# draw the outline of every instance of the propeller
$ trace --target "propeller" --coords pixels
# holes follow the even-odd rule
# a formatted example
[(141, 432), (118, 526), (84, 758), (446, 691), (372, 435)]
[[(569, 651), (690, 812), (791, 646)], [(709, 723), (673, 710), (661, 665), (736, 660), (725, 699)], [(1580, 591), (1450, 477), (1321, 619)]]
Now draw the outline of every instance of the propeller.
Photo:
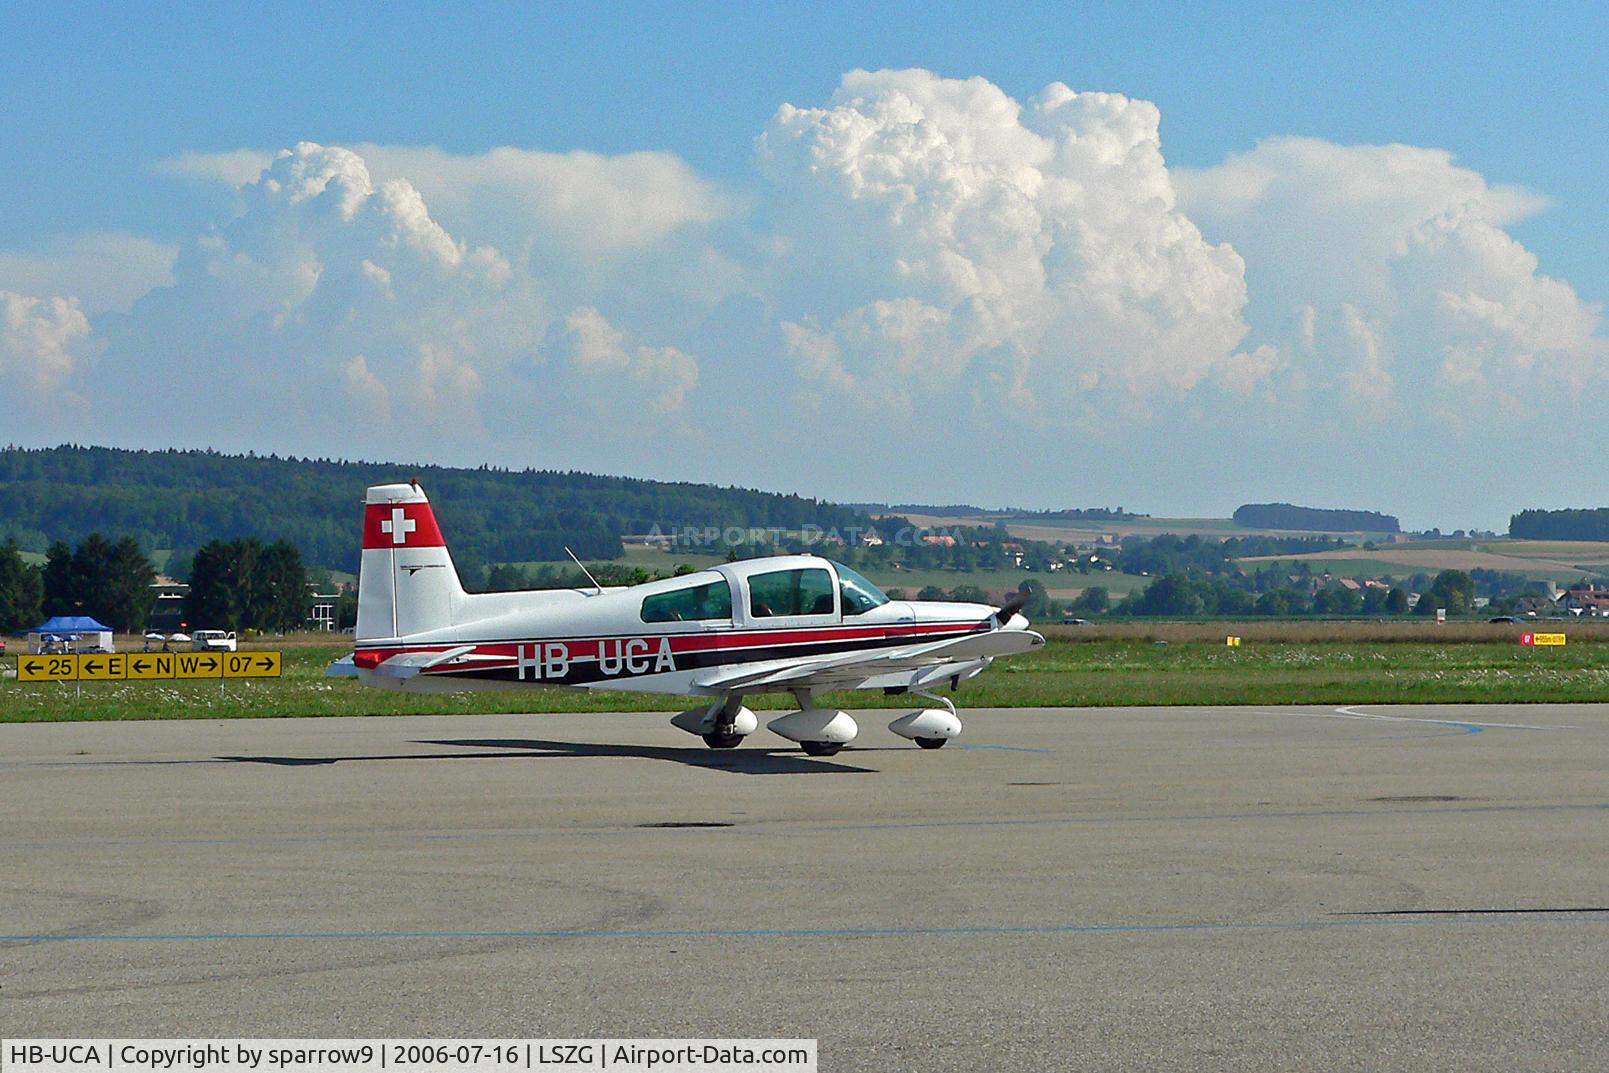
[(1031, 594), (1025, 589), (1019, 591), (997, 610), (994, 616), (996, 623), (1002, 627), (1008, 623), (1012, 617), (1022, 611), (1031, 598)]

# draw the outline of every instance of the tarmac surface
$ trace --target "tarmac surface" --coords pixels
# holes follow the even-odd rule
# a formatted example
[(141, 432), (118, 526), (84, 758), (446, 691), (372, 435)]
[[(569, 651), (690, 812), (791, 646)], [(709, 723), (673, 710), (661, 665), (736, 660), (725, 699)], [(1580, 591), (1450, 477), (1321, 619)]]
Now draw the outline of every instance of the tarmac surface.
[(940, 752), (921, 751), (883, 729), (896, 712), (861, 712), (859, 748), (812, 760), (762, 730), (737, 752), (716, 753), (651, 714), (0, 725), (0, 1036), (818, 1037), (824, 1070), (1586, 1070), (1609, 1066), (1609, 705), (1371, 708), (1213, 708), (963, 711), (967, 733)]

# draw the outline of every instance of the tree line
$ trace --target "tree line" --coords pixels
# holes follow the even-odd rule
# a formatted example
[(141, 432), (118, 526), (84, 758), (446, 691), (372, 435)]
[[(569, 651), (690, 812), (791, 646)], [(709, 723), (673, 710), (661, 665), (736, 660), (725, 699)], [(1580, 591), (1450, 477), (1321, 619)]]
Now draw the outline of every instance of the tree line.
[(1604, 508), (1547, 510), (1527, 509), (1511, 516), (1509, 535), (1515, 538), (1551, 540), (1592, 541), (1609, 541), (1609, 507)]
[[(149, 558), (132, 537), (110, 538), (96, 531), (75, 546), (59, 540), (50, 546), (42, 566), (27, 563), (14, 540), (0, 547), (0, 633), (17, 633), (56, 616), (87, 616), (121, 633), (139, 632), (147, 626), (156, 604), (155, 570)], [(296, 545), (284, 540), (265, 545), (253, 537), (229, 541), (209, 541), (196, 552), (185, 607), (186, 620), (197, 627), (282, 632), (303, 627), (308, 611), (307, 573)]]
[(1232, 515), (1234, 522), (1248, 528), (1263, 528), (1287, 530), (1326, 531), (1400, 532), (1400, 524), (1396, 517), (1372, 511), (1331, 509), (1303, 507), (1286, 503), (1242, 504)]
[(427, 489), (462, 572), (476, 575), (489, 563), (564, 559), (566, 546), (585, 559), (613, 559), (622, 555), (621, 535), (690, 526), (797, 529), (810, 524), (825, 529), (872, 525), (864, 512), (805, 497), (689, 483), (672, 483), (559, 471), (454, 468), (190, 451), (136, 451), (94, 447), (64, 446), (46, 449), (0, 448), (0, 539), (13, 538), (23, 550), (41, 552), (54, 540), (82, 541), (92, 532), (116, 531), (144, 546), (191, 552), (212, 539), (285, 539), (296, 545), (306, 563), (355, 572), (359, 558), (357, 519), (366, 486), (417, 477)]
[[(1106, 589), (1089, 589), (1069, 606), (1074, 610), (1109, 613), (1119, 616), (1158, 617), (1241, 617), (1360, 616), (1380, 617), (1411, 614), (1431, 617), (1439, 608), (1456, 617), (1474, 612), (1478, 585), (1469, 573), (1459, 570), (1444, 570), (1432, 578), (1417, 577), (1405, 583), (1351, 588), (1333, 580), (1313, 592), (1291, 585), (1283, 577), (1259, 589), (1257, 578), (1208, 577), (1179, 574), (1164, 575), (1110, 607)], [(1420, 599), (1410, 608), (1410, 590), (1420, 590)]]
[(157, 597), (152, 585), (156, 574), (147, 556), (131, 537), (115, 539), (93, 532), (75, 547), (62, 540), (50, 544), (44, 565), (28, 564), (14, 540), (0, 547), (0, 632), (13, 633), (39, 625), (45, 618), (59, 616), (88, 616), (115, 630), (127, 632), (143, 628)]

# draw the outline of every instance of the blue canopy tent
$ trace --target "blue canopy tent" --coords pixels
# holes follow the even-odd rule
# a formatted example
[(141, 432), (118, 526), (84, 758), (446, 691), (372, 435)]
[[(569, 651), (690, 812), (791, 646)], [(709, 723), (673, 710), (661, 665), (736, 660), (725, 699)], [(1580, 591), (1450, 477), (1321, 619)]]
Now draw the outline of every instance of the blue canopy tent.
[(56, 616), (28, 631), (28, 647), (30, 652), (36, 654), (45, 651), (47, 646), (63, 645), (69, 651), (114, 651), (113, 632), (111, 628), (88, 616)]

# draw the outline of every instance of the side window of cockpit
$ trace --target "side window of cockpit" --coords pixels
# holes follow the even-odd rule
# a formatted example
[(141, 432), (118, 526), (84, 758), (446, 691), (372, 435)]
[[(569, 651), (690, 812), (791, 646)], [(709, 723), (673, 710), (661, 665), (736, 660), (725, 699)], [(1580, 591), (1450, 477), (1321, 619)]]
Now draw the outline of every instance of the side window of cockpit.
[(834, 563), (839, 575), (842, 612), (846, 618), (859, 615), (890, 602), (888, 597), (873, 583), (846, 565), (839, 563)]
[(808, 615), (832, 615), (835, 610), (834, 589), (829, 573), (823, 568), (794, 569), (753, 575), (749, 578), (750, 614), (756, 618)]
[(723, 578), (713, 582), (651, 595), (644, 598), (641, 609), (641, 619), (646, 623), (681, 621), (730, 621), (732, 617), (732, 601), (730, 584)]

